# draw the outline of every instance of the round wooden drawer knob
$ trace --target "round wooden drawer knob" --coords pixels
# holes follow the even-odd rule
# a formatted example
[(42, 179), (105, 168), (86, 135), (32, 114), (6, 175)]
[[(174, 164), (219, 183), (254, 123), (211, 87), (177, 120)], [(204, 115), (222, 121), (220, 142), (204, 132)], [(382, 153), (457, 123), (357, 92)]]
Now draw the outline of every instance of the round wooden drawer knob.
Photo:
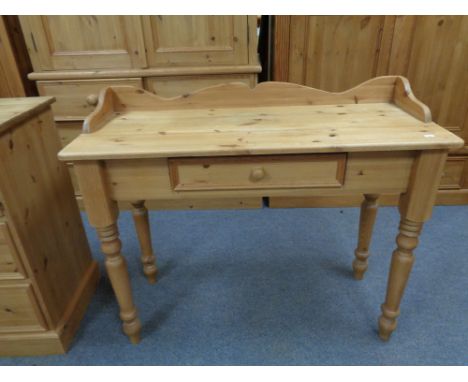
[(262, 180), (265, 176), (266, 175), (265, 170), (261, 167), (256, 168), (252, 169), (250, 176), (250, 179), (253, 181), (258, 181)]
[(96, 106), (98, 103), (98, 96), (95, 94), (91, 94), (86, 97), (86, 101), (89, 105), (94, 106)]

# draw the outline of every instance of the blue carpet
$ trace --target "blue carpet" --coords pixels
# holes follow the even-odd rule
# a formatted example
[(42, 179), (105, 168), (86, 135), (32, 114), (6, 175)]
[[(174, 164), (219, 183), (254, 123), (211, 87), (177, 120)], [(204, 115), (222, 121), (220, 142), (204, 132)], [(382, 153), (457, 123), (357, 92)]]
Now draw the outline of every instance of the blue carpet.
[[(121, 213), (119, 225), (133, 283), (135, 299), (143, 325), (142, 342), (134, 347), (121, 332), (117, 307), (109, 282), (105, 273), (69, 353), (63, 356), (0, 358), (0, 365), (141, 365), (464, 365), (468, 364), (468, 206), (436, 207), (433, 217), (425, 226), (416, 255), (416, 261), (404, 299), (398, 328), (388, 343), (381, 342), (376, 335), (377, 321), (385, 292), (388, 267), (399, 220), (396, 208), (380, 208), (376, 224), (369, 269), (362, 282), (352, 279), (351, 266), (357, 235), (358, 209), (273, 209), (230, 211), (168, 211), (151, 213), (152, 231), (161, 274), (157, 285), (148, 285), (140, 269), (138, 246), (129, 212)], [(86, 225), (94, 255), (102, 264), (96, 234)]]

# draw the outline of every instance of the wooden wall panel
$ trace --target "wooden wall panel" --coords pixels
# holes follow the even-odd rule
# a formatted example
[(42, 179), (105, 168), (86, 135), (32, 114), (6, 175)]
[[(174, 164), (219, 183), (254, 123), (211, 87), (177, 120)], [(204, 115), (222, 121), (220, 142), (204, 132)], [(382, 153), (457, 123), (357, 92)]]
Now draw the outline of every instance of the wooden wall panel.
[[(275, 29), (276, 34), (274, 38), (274, 51), (285, 52), (289, 52), (291, 39), (290, 38), (290, 21), (291, 17), (287, 16), (276, 16), (275, 21)], [(278, 61), (273, 66), (274, 73), (272, 78), (279, 79), (288, 78), (289, 66), (289, 55), (283, 54), (281, 55), (276, 55), (275, 57)]]
[(282, 81), (286, 81), (303, 84), (305, 80), (304, 72), (305, 73), (304, 61), (306, 53), (304, 49), (305, 45), (305, 41), (304, 36), (307, 32), (308, 18), (307, 16), (295, 16), (291, 17), (289, 37), (289, 44), (283, 44), (289, 47), (289, 54), (287, 60), (285, 59), (287, 66), (282, 72), (283, 77), (281, 79)]
[[(329, 91), (342, 91), (357, 85), (370, 78), (381, 74), (386, 67), (391, 46), (390, 38), (394, 22), (392, 15), (389, 22), (387, 16), (280, 16), (276, 22), (275, 61), (275, 80), (289, 81), (299, 83)], [(289, 33), (281, 30), (289, 27)], [(278, 41), (288, 37), (290, 41)], [(287, 48), (287, 53), (281, 50)]]
[(19, 97), (27, 95), (22, 80), (21, 74), (17, 66), (13, 48), (9, 36), (4, 18), (0, 16), (0, 97)]
[(468, 138), (468, 17), (460, 16), (400, 16), (396, 24), (391, 55), (392, 59), (390, 63), (389, 74), (403, 74), (409, 79), (416, 96), (429, 106), (432, 112), (434, 120), (458, 134), (464, 139)]
[(468, 138), (468, 16), (277, 16), (275, 35), (275, 57), (274, 79), (298, 83), (330, 91), (343, 91), (377, 75), (398, 74), (408, 77), (416, 96), (430, 107), (435, 121), (456, 132), (463, 138)]
[(0, 16), (0, 97), (12, 97), (33, 96), (37, 95), (37, 90), (34, 82), (27, 79), (27, 74), (32, 70), (32, 66), (20, 26), (18, 16)]
[(384, 16), (376, 17), (331, 16), (327, 17), (313, 16), (307, 18), (306, 29), (309, 37), (304, 40), (303, 64), (307, 70), (303, 70), (303, 84), (329, 91), (344, 91), (376, 75)]
[[(434, 121), (454, 132), (464, 139), (468, 141), (468, 16), (276, 16), (275, 23), (274, 66), (273, 79), (303, 84), (329, 91), (343, 91), (375, 76), (391, 74), (398, 74), (407, 77), (416, 96), (431, 109)], [(462, 170), (451, 174), (458, 178), (453, 180), (454, 184), (461, 184), (460, 188), (455, 190), (445, 190), (443, 185), (438, 200), (444, 204), (457, 203), (468, 203), (468, 185)], [(457, 160), (459, 170), (462, 163), (468, 163), (468, 145), (453, 154), (452, 160)], [(324, 205), (333, 205), (333, 201), (323, 201)], [(447, 167), (447, 173), (451, 173), (451, 167)], [(321, 202), (307, 202), (315, 205)], [(304, 201), (296, 201), (295, 204), (300, 204)]]

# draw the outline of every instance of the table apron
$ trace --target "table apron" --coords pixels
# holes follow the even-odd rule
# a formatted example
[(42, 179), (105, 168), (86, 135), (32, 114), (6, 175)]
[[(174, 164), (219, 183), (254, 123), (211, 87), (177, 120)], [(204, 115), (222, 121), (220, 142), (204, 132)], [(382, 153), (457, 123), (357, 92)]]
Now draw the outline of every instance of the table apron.
[(344, 174), (339, 184), (332, 184), (324, 186), (316, 185), (308, 185), (290, 188), (286, 185), (270, 185), (263, 188), (257, 185), (252, 189), (238, 189), (176, 190), (171, 177), (170, 164), (172, 159), (164, 158), (106, 160), (104, 168), (109, 192), (111, 199), (118, 201), (151, 200), (175, 200), (201, 198), (263, 197), (278, 196), (310, 196), (373, 193), (402, 193), (407, 190), (411, 173), (412, 166), (417, 155), (415, 151), (399, 151), (395, 152), (382, 152), (348, 153), (344, 163)]

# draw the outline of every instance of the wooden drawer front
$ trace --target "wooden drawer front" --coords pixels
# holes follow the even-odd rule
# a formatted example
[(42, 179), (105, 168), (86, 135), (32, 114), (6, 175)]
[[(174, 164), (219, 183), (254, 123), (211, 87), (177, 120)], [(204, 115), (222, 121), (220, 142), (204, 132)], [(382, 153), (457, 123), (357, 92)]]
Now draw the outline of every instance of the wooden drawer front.
[(464, 183), (464, 179), (465, 165), (467, 158), (449, 157), (446, 163), (442, 176), (439, 189), (459, 189), (463, 188)]
[(255, 189), (288, 188), (340, 187), (343, 185), (346, 160), (346, 154), (323, 155), (291, 155), (244, 157), (219, 157), (197, 158), (173, 158), (168, 161), (172, 188), (176, 191), (216, 190)]
[(21, 284), (8, 284), (4, 285), (0, 284), (0, 332), (34, 331), (41, 330), (45, 330), (46, 326), (35, 297), (31, 285), (27, 283)]
[(255, 81), (256, 75), (250, 74), (234, 74), (232, 75), (212, 75), (190, 76), (164, 77), (150, 77), (145, 79), (145, 88), (154, 93), (163, 97), (173, 97), (192, 92), (208, 87), (224, 83), (235, 82), (241, 82), (253, 87)]
[(142, 87), (142, 82), (140, 78), (133, 78), (129, 79), (83, 80), (75, 81), (71, 80), (67, 81), (38, 81), (37, 84), (40, 95), (56, 97), (56, 102), (52, 104), (52, 108), (55, 118), (59, 120), (70, 120), (83, 119), (91, 113), (97, 104), (99, 92), (103, 88), (109, 86), (127, 85), (139, 87)]
[(7, 223), (3, 222), (0, 222), (0, 279), (19, 279), (24, 278), (22, 270), (20, 266), (17, 254), (15, 245), (10, 234)]

